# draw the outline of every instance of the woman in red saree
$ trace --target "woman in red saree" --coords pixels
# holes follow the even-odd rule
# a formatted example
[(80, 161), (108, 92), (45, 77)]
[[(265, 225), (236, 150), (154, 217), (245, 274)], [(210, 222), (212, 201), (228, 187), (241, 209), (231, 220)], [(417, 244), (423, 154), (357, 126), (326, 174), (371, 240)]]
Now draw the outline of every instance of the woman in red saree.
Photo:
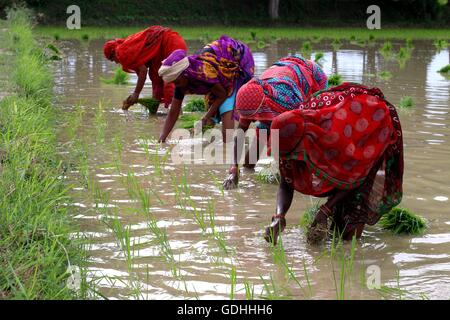
[(272, 121), (271, 131), (278, 130), (279, 138), (279, 164), (281, 179), (278, 193), (276, 214), (272, 218), (272, 224), (267, 228), (265, 237), (267, 241), (276, 243), (278, 236), (286, 226), (285, 216), (290, 207), (295, 190), (304, 194), (319, 197), (328, 197), (328, 201), (319, 208), (307, 235), (308, 242), (315, 243), (325, 238), (328, 232), (328, 217), (332, 220), (331, 227), (336, 229), (346, 241), (354, 236), (360, 237), (365, 224), (373, 225), (384, 214), (400, 203), (402, 197), (403, 153), (402, 131), (395, 107), (385, 100), (382, 92), (377, 88), (370, 88), (357, 84), (345, 83), (325, 91), (320, 91), (307, 100), (299, 109), (283, 113)]
[(163, 79), (158, 75), (158, 71), (161, 66), (161, 61), (168, 57), (174, 51), (178, 49), (187, 50), (186, 44), (182, 37), (176, 32), (168, 28), (157, 26), (151, 26), (151, 27), (122, 39), (117, 39), (106, 42), (104, 46), (104, 54), (107, 59), (113, 61), (122, 65), (123, 70), (130, 73), (135, 72), (138, 76), (138, 80), (134, 92), (123, 102), (123, 108), (127, 109), (132, 105), (136, 103), (143, 88), (148, 73), (150, 79), (152, 83), (152, 94), (155, 99), (163, 103), (167, 108), (172, 99), (174, 91), (174, 85), (169, 83), (164, 83)]

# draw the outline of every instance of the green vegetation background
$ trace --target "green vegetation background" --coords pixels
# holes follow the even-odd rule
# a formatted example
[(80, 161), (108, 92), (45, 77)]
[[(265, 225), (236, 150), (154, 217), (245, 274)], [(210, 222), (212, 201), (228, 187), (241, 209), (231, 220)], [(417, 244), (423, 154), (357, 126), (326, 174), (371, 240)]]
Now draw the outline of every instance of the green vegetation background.
[[(100, 1), (82, 0), (73, 1), (69, 0), (27, 0), (26, 3), (38, 13), (40, 23), (57, 25), (64, 24), (67, 18), (66, 9), (69, 5), (76, 4), (81, 8), (83, 25), (145, 25), (158, 24), (181, 25), (240, 25), (267, 26), (270, 21), (272, 25), (293, 25), (322, 27), (327, 26), (344, 26), (365, 27), (368, 15), (366, 11), (368, 6), (375, 3), (380, 6), (383, 26), (416, 26), (439, 27), (450, 25), (450, 5), (448, 0), (403, 0), (399, 1), (345, 0), (279, 0), (279, 19), (275, 22), (271, 22), (269, 16), (269, 0), (256, 1), (252, 0), (190, 0), (153, 0), (149, 1), (137, 0), (104, 0)], [(6, 0), (0, 0), (0, 10), (12, 3), (18, 1)]]

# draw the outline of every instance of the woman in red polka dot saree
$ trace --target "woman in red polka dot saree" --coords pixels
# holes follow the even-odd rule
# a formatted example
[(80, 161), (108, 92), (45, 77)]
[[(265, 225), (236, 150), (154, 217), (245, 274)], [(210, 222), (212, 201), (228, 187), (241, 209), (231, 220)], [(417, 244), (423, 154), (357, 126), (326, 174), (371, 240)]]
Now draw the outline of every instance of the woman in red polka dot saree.
[(281, 179), (277, 200), (277, 214), (272, 217), (272, 223), (266, 230), (265, 240), (276, 243), (279, 234), (286, 226), (285, 216), (291, 204), (294, 191), (317, 197), (328, 197), (328, 201), (319, 208), (307, 235), (308, 242), (316, 243), (324, 239), (328, 233), (328, 220), (332, 221), (331, 228), (338, 231), (346, 241), (354, 236), (360, 237), (365, 224), (373, 225), (384, 214), (400, 203), (402, 197), (403, 153), (402, 130), (395, 107), (385, 100), (382, 92), (378, 89), (350, 83), (346, 83), (325, 91), (320, 91), (312, 96), (296, 110), (283, 113), (273, 120), (270, 131), (278, 130), (279, 138), (279, 163)]

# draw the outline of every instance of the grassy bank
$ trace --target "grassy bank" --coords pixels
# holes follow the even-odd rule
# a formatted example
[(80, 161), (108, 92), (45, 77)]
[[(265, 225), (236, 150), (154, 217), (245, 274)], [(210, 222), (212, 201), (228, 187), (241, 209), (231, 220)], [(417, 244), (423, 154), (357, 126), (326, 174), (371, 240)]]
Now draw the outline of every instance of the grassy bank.
[(5, 59), (9, 64), (0, 66), (3, 72), (9, 74), (9, 95), (0, 102), (0, 295), (0, 299), (69, 299), (80, 296), (66, 286), (68, 266), (80, 265), (84, 258), (80, 245), (70, 238), (70, 233), (74, 231), (68, 216), (68, 189), (63, 180), (64, 171), (57, 155), (56, 144), (54, 111), (52, 105), (52, 75), (47, 64), (48, 60), (34, 38), (30, 21), (31, 17), (25, 9), (8, 11), (8, 20), (1, 23), (8, 30), (2, 33), (1, 47), (6, 49), (3, 55), (12, 54)]
[[(294, 28), (284, 27), (274, 28), (246, 27), (206, 26), (185, 27), (187, 26), (176, 26), (172, 28), (180, 33), (186, 40), (202, 40), (218, 38), (222, 33), (243, 41), (258, 40), (291, 39), (291, 40), (300, 39), (371, 39), (450, 39), (450, 29), (398, 28), (371, 30), (364, 28)], [(36, 29), (37, 35), (59, 39), (78, 39), (82, 40), (95, 39), (109, 39), (123, 37), (143, 29), (148, 26), (136, 27), (83, 27), (79, 30), (70, 30), (64, 27), (52, 26), (41, 26)]]

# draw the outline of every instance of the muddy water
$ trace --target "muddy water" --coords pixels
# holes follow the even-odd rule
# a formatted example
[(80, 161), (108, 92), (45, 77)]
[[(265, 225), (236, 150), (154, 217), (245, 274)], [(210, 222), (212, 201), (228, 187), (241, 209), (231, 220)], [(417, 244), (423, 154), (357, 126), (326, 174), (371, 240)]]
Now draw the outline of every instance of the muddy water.
[[(244, 282), (255, 284), (255, 299), (263, 291), (263, 279), (269, 284), (271, 275), (277, 285), (278, 294), (296, 299), (311, 298), (335, 299), (339, 285), (339, 259), (332, 259), (326, 253), (330, 246), (312, 247), (306, 244), (304, 232), (298, 226), (302, 212), (318, 200), (296, 194), (288, 218), (288, 227), (283, 237), (286, 257), (302, 285), (306, 286), (305, 268), (313, 289), (304, 291), (292, 280), (287, 280), (283, 268), (274, 261), (272, 252), (261, 236), (274, 211), (277, 186), (257, 183), (253, 173), (243, 172), (240, 188), (223, 194), (211, 174), (222, 180), (225, 176), (228, 165), (193, 165), (186, 167), (187, 182), (190, 186), (190, 197), (197, 206), (203, 208), (214, 201), (217, 228), (223, 232), (226, 245), (232, 249), (232, 259), (225, 258), (220, 264), (214, 258), (226, 255), (218, 248), (217, 241), (203, 234), (190, 209), (182, 210), (175, 196), (173, 176), (180, 180), (184, 168), (168, 161), (161, 176), (143, 148), (143, 141), (153, 153), (158, 147), (148, 139), (158, 137), (164, 119), (162, 115), (149, 117), (141, 107), (133, 107), (129, 121), (120, 110), (121, 101), (133, 90), (133, 86), (114, 86), (102, 84), (100, 77), (110, 77), (115, 65), (103, 59), (100, 40), (83, 43), (66, 41), (61, 43), (64, 59), (55, 65), (56, 91), (63, 112), (74, 113), (74, 104), (80, 104), (85, 112), (79, 134), (89, 147), (90, 174), (104, 192), (109, 194), (109, 212), (96, 209), (89, 195), (90, 191), (80, 186), (74, 187), (73, 193), (78, 202), (79, 213), (75, 218), (85, 236), (90, 237), (90, 271), (97, 276), (104, 275), (117, 279), (113, 283), (105, 279), (98, 282), (98, 290), (110, 298), (129, 298), (131, 280), (140, 287), (140, 298), (229, 298), (231, 262), (236, 268), (236, 297), (245, 299)], [(313, 44), (314, 50), (325, 52), (324, 68), (327, 73), (340, 73), (345, 80), (380, 87), (390, 102), (397, 104), (402, 96), (410, 95), (416, 107), (400, 113), (405, 139), (404, 206), (424, 216), (429, 222), (429, 228), (422, 236), (395, 236), (375, 226), (367, 228), (357, 246), (353, 271), (346, 277), (345, 298), (383, 298), (379, 291), (368, 289), (362, 276), (371, 264), (379, 267), (382, 285), (406, 291), (401, 295), (392, 290), (388, 297), (449, 299), (450, 288), (450, 82), (435, 71), (449, 63), (450, 50), (437, 51), (431, 42), (414, 42), (415, 49), (403, 68), (394, 60), (385, 59), (377, 51), (381, 43), (364, 48), (345, 43), (336, 53), (328, 43)], [(121, 176), (132, 171), (140, 185), (152, 191), (151, 208), (161, 229), (165, 230), (183, 280), (176, 279), (171, 275), (167, 261), (161, 258), (160, 247), (151, 240), (155, 238), (147, 225), (148, 219), (128, 191)], [(134, 251), (131, 272), (111, 230), (100, 220), (103, 214), (116, 214), (122, 225), (130, 227), (132, 247)], [(300, 41), (274, 43), (261, 50), (254, 49), (256, 73), (260, 73), (280, 57), (298, 51)], [(117, 154), (112, 146), (114, 138), (124, 146), (120, 174), (112, 164)], [(99, 101), (103, 102), (104, 140), (98, 139), (99, 123), (95, 115)], [(391, 79), (381, 79), (373, 75), (388, 69), (392, 74)], [(65, 153), (65, 135), (61, 133), (61, 153)], [(189, 43), (192, 50), (200, 49), (201, 43)], [(404, 41), (393, 43), (395, 53)], [(151, 89), (147, 84), (143, 95), (150, 95)]]

